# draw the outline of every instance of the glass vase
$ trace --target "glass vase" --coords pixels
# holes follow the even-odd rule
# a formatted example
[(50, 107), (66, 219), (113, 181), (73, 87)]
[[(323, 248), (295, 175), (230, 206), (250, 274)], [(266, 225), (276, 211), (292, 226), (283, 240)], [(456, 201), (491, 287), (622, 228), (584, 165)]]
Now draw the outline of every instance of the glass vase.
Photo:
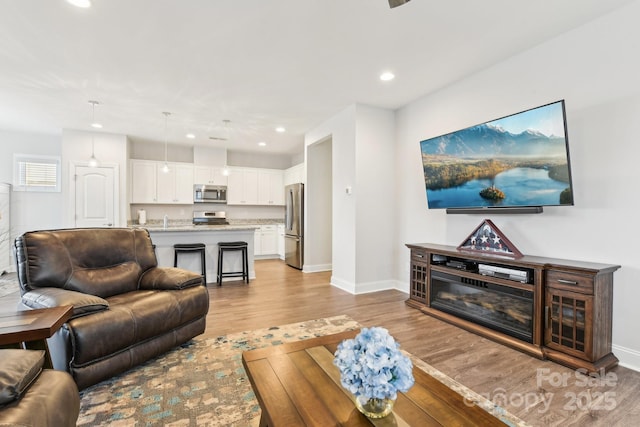
[(360, 402), (360, 399), (356, 398), (355, 401), (357, 409), (366, 416), (373, 419), (382, 418), (390, 414), (393, 409), (395, 401), (389, 398), (371, 398), (364, 403), (364, 404)]

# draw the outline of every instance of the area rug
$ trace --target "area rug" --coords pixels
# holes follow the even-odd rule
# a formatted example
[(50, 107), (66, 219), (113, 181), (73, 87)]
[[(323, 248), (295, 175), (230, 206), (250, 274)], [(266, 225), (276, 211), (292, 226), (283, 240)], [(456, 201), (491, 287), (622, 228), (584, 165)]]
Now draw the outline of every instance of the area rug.
[(260, 409), (243, 368), (241, 356), (243, 351), (336, 333), (359, 328), (359, 323), (345, 315), (250, 331), (230, 334), (211, 339), (196, 339), (123, 374), (81, 391), (81, 406), (77, 426), (255, 426), (259, 424)]
[[(338, 316), (226, 335), (211, 339), (196, 339), (123, 374), (81, 391), (81, 407), (77, 426), (165, 426), (172, 427), (195, 426), (259, 426), (260, 408), (244, 371), (241, 356), (244, 351), (361, 328), (357, 322), (346, 315)], [(512, 414), (450, 378), (426, 363), (408, 354), (416, 367), (420, 368), (462, 395), (467, 403), (478, 405), (510, 426), (523, 427), (527, 425)]]

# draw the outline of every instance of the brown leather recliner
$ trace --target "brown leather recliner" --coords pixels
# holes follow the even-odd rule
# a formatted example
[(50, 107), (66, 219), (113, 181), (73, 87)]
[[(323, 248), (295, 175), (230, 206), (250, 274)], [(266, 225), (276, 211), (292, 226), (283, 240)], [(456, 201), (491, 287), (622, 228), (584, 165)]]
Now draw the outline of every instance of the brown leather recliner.
[(153, 246), (148, 231), (144, 229), (114, 228), (85, 228), (27, 232), (16, 239), (14, 244), (23, 304), (31, 308), (42, 308), (64, 305), (74, 305), (73, 317), (47, 341), (54, 368), (69, 372), (77, 383), (78, 389), (82, 389), (127, 370), (172, 348), (204, 332), (209, 303), (208, 292), (201, 275), (177, 268), (158, 266)]
[(74, 427), (79, 416), (80, 400), (76, 384), (68, 373), (49, 369), (42, 369), (44, 361), (44, 351), (38, 350), (6, 349), (0, 349), (0, 426), (41, 427)]

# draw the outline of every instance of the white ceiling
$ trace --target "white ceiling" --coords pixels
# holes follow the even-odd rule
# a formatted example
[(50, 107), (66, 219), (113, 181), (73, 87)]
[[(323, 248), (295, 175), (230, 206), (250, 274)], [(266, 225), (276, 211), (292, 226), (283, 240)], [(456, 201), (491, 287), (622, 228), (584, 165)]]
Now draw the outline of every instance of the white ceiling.
[[(0, 129), (56, 134), (65, 129), (91, 130), (91, 100), (97, 100), (96, 119), (104, 125), (102, 132), (125, 134), (136, 140), (205, 145), (245, 151), (263, 150), (268, 153), (302, 153), (304, 133), (352, 103), (359, 103), (394, 109), (630, 2), (630, 0), (415, 0), (390, 10), (387, 0), (94, 0), (91, 9), (79, 9), (61, 0), (1, 0), (0, 5)], [(394, 71), (396, 80), (382, 83), (377, 77), (384, 70)], [(165, 134), (163, 110), (171, 112)], [(288, 131), (280, 135), (273, 129), (283, 125)], [(228, 137), (229, 141), (213, 141), (209, 137)], [(193, 141), (185, 137), (187, 131), (197, 135)], [(269, 144), (262, 149), (256, 145), (260, 140)], [(232, 121), (225, 129), (224, 119)]]

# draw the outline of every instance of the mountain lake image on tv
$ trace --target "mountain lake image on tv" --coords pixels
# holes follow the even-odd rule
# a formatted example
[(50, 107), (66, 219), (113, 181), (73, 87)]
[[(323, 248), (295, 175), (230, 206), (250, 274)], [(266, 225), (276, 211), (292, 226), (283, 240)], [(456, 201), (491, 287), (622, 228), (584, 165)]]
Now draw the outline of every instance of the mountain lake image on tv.
[(420, 142), (424, 177), (429, 209), (477, 208), (481, 209), (573, 205), (570, 167), (564, 101), (549, 104)]

